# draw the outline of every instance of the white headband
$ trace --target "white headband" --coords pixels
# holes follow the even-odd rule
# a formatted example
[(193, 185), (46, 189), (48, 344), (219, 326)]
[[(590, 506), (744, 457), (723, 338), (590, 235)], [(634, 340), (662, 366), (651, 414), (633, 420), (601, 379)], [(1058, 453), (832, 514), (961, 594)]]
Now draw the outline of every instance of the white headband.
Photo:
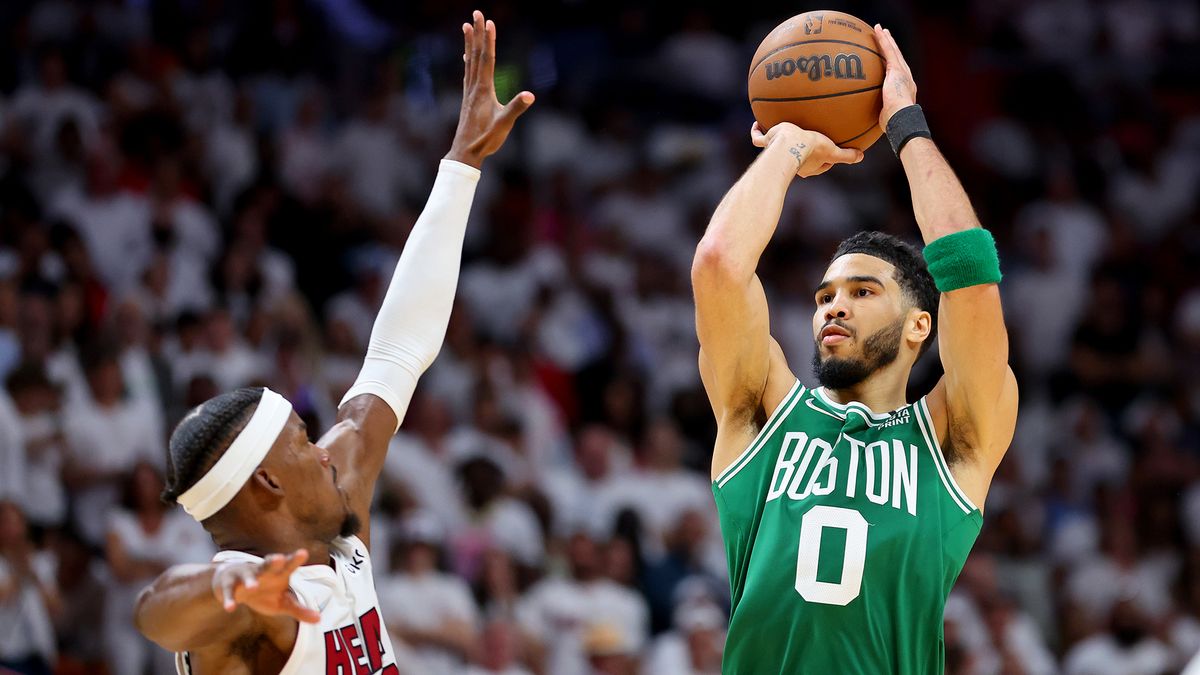
[(229, 503), (254, 472), (278, 437), (289, 418), (292, 411), (292, 405), (281, 395), (264, 387), (262, 397), (251, 419), (212, 468), (189, 489), (177, 498), (177, 502), (198, 522), (203, 521), (216, 513)]

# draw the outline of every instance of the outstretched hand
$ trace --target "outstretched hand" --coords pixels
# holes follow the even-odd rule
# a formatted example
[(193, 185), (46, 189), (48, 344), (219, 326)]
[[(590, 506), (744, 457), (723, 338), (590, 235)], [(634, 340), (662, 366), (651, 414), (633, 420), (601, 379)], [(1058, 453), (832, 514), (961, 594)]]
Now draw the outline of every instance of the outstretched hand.
[(882, 108), (879, 119), (880, 129), (887, 129), (887, 124), (893, 114), (903, 108), (915, 104), (917, 88), (911, 71), (890, 31), (876, 24), (874, 28), (876, 39), (886, 63), (886, 68), (881, 90), (882, 96)]
[(465, 68), (462, 105), (457, 129), (451, 150), (446, 157), (479, 168), (485, 158), (497, 152), (508, 136), (516, 119), (533, 104), (535, 97), (531, 92), (522, 91), (505, 105), (501, 105), (496, 96), (494, 80), (496, 29), (493, 21), (485, 19), (483, 13), (477, 10), (473, 14), (473, 23), (463, 23), (465, 45), (464, 58)]
[(259, 614), (267, 616), (290, 616), (302, 622), (315, 623), (321, 618), (316, 609), (302, 607), (289, 587), (290, 575), (308, 560), (308, 551), (300, 549), (286, 556), (278, 554), (269, 555), (260, 563), (238, 561), (223, 563), (214, 575), (212, 582), (214, 593), (227, 612), (234, 612), (240, 604)]

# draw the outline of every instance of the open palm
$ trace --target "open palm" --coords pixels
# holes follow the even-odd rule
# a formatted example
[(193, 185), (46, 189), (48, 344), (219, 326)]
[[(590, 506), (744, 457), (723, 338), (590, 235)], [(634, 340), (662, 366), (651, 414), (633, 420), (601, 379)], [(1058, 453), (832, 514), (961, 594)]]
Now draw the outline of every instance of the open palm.
[(503, 106), (496, 97), (494, 80), (496, 29), (494, 22), (485, 18), (477, 9), (473, 14), (473, 23), (463, 23), (465, 68), (463, 86), (463, 98), (458, 125), (451, 150), (447, 157), (479, 168), (484, 159), (499, 150), (507, 138), (516, 119), (532, 105), (535, 95), (524, 90)]

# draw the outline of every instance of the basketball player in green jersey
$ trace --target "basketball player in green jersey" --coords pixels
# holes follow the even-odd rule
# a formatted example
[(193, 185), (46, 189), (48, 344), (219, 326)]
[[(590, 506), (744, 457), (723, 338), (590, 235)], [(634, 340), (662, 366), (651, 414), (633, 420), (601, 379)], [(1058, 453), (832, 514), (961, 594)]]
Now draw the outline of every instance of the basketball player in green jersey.
[[(841, 243), (814, 292), (815, 372), (821, 387), (806, 388), (797, 379), (769, 329), (766, 296), (754, 270), (775, 229), (786, 190), (796, 176), (806, 177), (861, 159), (861, 152), (837, 148), (827, 137), (784, 123), (751, 138), (763, 151), (719, 205), (696, 252), (692, 275), (696, 303), (702, 378), (719, 425), (711, 472), (731, 577), (732, 609), (723, 667), (727, 675), (746, 673), (929, 674), (944, 671), (943, 612), (945, 600), (979, 531), (989, 483), (1013, 436), (1017, 407), (1017, 384), (1007, 363), (1008, 347), (998, 287), (1000, 272), (994, 241), (980, 226), (962, 186), (932, 141), (915, 98), (916, 86), (891, 34), (876, 26), (876, 35), (887, 63), (880, 120), (908, 178), (917, 222), (926, 245), (923, 253), (881, 232), (861, 233)], [(910, 405), (904, 397), (910, 369), (937, 337), (944, 375), (929, 395)]]

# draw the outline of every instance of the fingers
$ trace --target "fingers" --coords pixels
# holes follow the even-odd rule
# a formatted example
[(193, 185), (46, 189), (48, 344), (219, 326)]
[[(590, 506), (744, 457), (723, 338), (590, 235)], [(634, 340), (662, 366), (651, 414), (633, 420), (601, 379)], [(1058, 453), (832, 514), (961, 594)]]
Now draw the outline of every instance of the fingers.
[(884, 59), (886, 68), (890, 69), (896, 66), (896, 59), (891, 48), (891, 44), (885, 31), (880, 24), (875, 24), (874, 30), (878, 45)]
[(469, 57), (471, 42), (471, 38), (470, 34), (471, 28), (469, 24), (463, 23), (462, 28), (464, 39), (464, 45), (462, 58), (464, 65), (464, 73), (463, 77), (464, 91), (469, 83), (470, 65)]
[(886, 61), (889, 66), (894, 66), (899, 65), (900, 57), (897, 46), (889, 31), (876, 24), (875, 30), (877, 41)]
[(488, 61), (494, 63), (496, 50), (496, 28), (494, 22), (490, 19), (485, 22), (485, 34), (487, 39), (486, 44), (486, 53)]
[(315, 623), (319, 621), (320, 615), (318, 611), (314, 609), (305, 607), (300, 604), (292, 592), (287, 591), (281, 603), (281, 610), (288, 615), (302, 622), (309, 623)]
[(510, 125), (521, 115), (530, 108), (535, 100), (535, 95), (527, 91), (522, 91), (513, 98), (503, 109), (500, 116), (502, 122), (506, 124)]
[(221, 595), (223, 607), (226, 612), (232, 612), (236, 610), (237, 606), (247, 592), (257, 589), (258, 581), (252, 569), (248, 566), (239, 568), (233, 573), (226, 576), (221, 585)]
[(475, 10), (473, 13), (473, 32), (475, 37), (472, 47), (472, 57), (475, 67), (475, 72), (476, 78), (485, 77), (489, 71), (485, 70), (487, 68), (486, 57), (487, 43), (486, 34), (486, 25), (484, 17), (481, 11)]
[(762, 128), (756, 120), (752, 125), (750, 132), (752, 144), (756, 147), (762, 148), (766, 147), (767, 141), (766, 135)]
[[(481, 34), (482, 57), (479, 65), (480, 69), (480, 77), (486, 85), (492, 85), (494, 81), (495, 53), (496, 31), (494, 22), (490, 20), (485, 20)], [(477, 13), (482, 21), (483, 13)]]
[(263, 573), (275, 573), (283, 569), (288, 558), (280, 554), (272, 554), (265, 557), (262, 567)]
[(288, 576), (306, 563), (309, 557), (308, 549), (298, 549), (287, 557), (280, 573)]
[(843, 148), (835, 146), (834, 150), (830, 152), (828, 158), (830, 163), (851, 164), (857, 163), (861, 161), (864, 155), (860, 150), (849, 148)]
[(476, 61), (472, 58), (475, 38), (473, 26), (465, 22), (462, 27), (464, 35), (464, 47), (463, 60), (464, 64), (463, 91), (464, 99), (475, 82)]
[(832, 163), (824, 163), (814, 171), (808, 173), (803, 177), (811, 177), (816, 176), (822, 174), (826, 172), (835, 165)]
[(487, 87), (492, 86), (494, 72), (496, 31), (494, 22), (486, 19), (481, 11), (474, 10), (471, 23), (463, 23), (464, 41), (464, 61), (466, 65), (464, 77), (464, 94), (473, 87), (481, 85)]
[(878, 43), (884, 56), (887, 67), (890, 68), (895, 67), (900, 69), (911, 76), (911, 72), (896, 42), (889, 29), (883, 28), (880, 24), (876, 24), (874, 29)]
[(894, 58), (905, 74), (912, 80), (912, 75), (911, 70), (899, 48), (898, 44), (888, 28), (883, 30), (885, 34)]
[(236, 602), (233, 597), (237, 579), (231, 575), (222, 580), (220, 587), (220, 597), (223, 608), (226, 612), (232, 612), (236, 607)]
[(286, 556), (279, 554), (274, 554), (267, 556), (258, 571), (258, 576), (265, 578), (275, 578), (288, 579), (294, 571), (307, 562), (309, 555), (307, 549), (299, 549)]

